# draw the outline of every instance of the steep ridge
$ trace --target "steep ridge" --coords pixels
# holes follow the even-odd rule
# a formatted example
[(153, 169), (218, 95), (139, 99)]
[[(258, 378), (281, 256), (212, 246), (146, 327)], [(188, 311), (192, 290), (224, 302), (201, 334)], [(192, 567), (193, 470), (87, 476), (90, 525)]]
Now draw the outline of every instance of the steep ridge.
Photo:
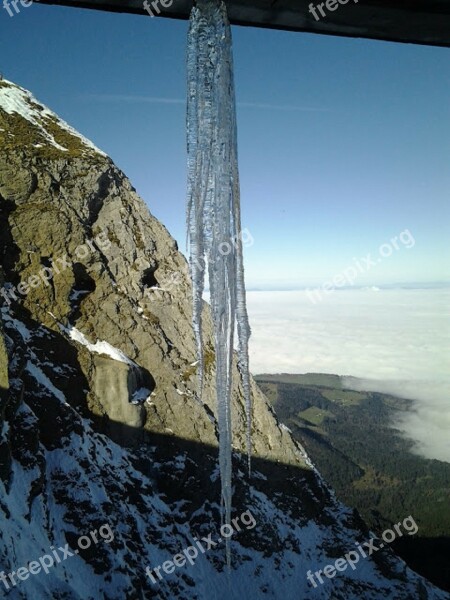
[(103, 540), (38, 574), (1, 588), (8, 598), (46, 599), (129, 598), (193, 599), (264, 598), (448, 598), (410, 570), (386, 548), (314, 589), (306, 580), (306, 571), (320, 569), (371, 537), (358, 516), (338, 503), (302, 450), (279, 421), (255, 383), (251, 382), (254, 407), (253, 437), (255, 474), (249, 482), (246, 477), (246, 420), (238, 368), (234, 365), (233, 417), (234, 516), (250, 510), (256, 523), (232, 536), (232, 573), (226, 571), (223, 541), (197, 557), (194, 565), (183, 566), (154, 583), (146, 573), (192, 544), (194, 537), (213, 535), (217, 541), (220, 524), (220, 485), (217, 464), (217, 430), (214, 379), (215, 362), (209, 306), (204, 306), (205, 342), (205, 387), (201, 401), (197, 394), (195, 342), (191, 326), (192, 291), (186, 262), (167, 230), (152, 216), (123, 173), (107, 157), (23, 89), (7, 81), (0, 81), (0, 254), (1, 258), (0, 401), (0, 568), (7, 574), (68, 543), (74, 549), (78, 537), (107, 525), (115, 539)]

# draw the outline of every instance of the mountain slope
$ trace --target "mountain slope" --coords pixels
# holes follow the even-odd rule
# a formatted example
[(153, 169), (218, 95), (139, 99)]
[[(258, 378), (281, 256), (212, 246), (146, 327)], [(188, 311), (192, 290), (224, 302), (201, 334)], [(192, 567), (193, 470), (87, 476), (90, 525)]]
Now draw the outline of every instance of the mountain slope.
[(350, 387), (359, 388), (356, 378), (353, 385), (347, 378), (344, 384), (340, 377), (320, 374), (284, 375), (259, 375), (255, 378), (262, 390), (270, 400), (279, 417), (291, 430), (293, 435), (304, 447), (322, 474), (335, 491), (338, 498), (348, 506), (355, 507), (371, 529), (379, 533), (401, 520), (405, 514), (413, 514), (419, 530), (413, 537), (406, 536), (394, 541), (392, 547), (409, 565), (440, 587), (450, 592), (450, 573), (447, 567), (450, 560), (450, 515), (448, 508), (450, 497), (450, 464), (426, 458), (411, 452), (412, 441), (396, 427), (402, 416), (415, 408), (413, 401), (375, 392), (353, 391)]
[(49, 569), (10, 586), (0, 585), (8, 598), (109, 598), (178, 598), (182, 599), (269, 598), (443, 598), (447, 597), (407, 568), (387, 548), (315, 589), (306, 580), (306, 571), (323, 567), (371, 536), (357, 516), (337, 502), (304, 453), (280, 423), (256, 385), (252, 382), (255, 411), (253, 430), (255, 474), (249, 483), (245, 476), (245, 418), (242, 390), (236, 363), (233, 388), (234, 506), (236, 518), (249, 509), (256, 523), (232, 536), (233, 566), (230, 576), (226, 571), (223, 542), (197, 558), (194, 565), (184, 566), (153, 584), (145, 569), (156, 567), (193, 543), (194, 536), (220, 536), (220, 486), (217, 469), (217, 431), (214, 383), (214, 356), (208, 305), (204, 308), (206, 380), (202, 399), (197, 395), (194, 340), (191, 328), (191, 291), (186, 262), (167, 231), (153, 216), (112, 161), (32, 97), (30, 93), (9, 82), (0, 81), (0, 243), (2, 292), (0, 362), (0, 566), (7, 574), (66, 544), (76, 550), (78, 537), (103, 528), (114, 533), (114, 540), (101, 540)]

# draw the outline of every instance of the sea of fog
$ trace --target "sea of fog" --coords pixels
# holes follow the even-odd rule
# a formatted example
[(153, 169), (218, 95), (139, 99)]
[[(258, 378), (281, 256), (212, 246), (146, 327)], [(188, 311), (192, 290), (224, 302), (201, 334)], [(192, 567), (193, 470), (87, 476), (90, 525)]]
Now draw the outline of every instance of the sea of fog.
[(321, 301), (311, 302), (311, 295), (304, 291), (268, 291), (248, 292), (247, 299), (252, 334), (250, 348), (250, 365), (252, 373), (327, 373), (360, 378), (359, 389), (384, 392), (416, 400), (414, 408), (397, 426), (416, 442), (416, 451), (428, 457), (450, 462), (450, 288), (438, 289), (369, 289), (337, 290), (323, 296)]

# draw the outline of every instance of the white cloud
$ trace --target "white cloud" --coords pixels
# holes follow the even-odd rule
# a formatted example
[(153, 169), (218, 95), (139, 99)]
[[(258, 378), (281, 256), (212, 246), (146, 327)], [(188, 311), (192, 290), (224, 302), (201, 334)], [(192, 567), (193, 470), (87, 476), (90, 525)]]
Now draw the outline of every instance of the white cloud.
[[(116, 94), (83, 94), (79, 97), (83, 100), (98, 102), (140, 103), (163, 104), (186, 104), (186, 99), (182, 98), (178, 98), (158, 97), (142, 95)], [(296, 105), (278, 104), (272, 104), (253, 102), (237, 102), (237, 106), (243, 108), (247, 108), (280, 111), (319, 112), (333, 112), (331, 109), (325, 108)]]
[(251, 108), (267, 110), (284, 111), (316, 112), (335, 112), (330, 109), (326, 108), (314, 107), (303, 106), (297, 105), (275, 104), (260, 103), (250, 102), (237, 102), (237, 107), (247, 108)]
[(156, 97), (124, 94), (84, 94), (79, 97), (83, 100), (86, 100), (98, 102), (108, 102), (131, 103), (169, 104), (186, 104), (186, 100), (181, 98)]
[(363, 380), (359, 384), (361, 388), (388, 393), (416, 400), (415, 410), (395, 424), (416, 441), (416, 449), (427, 457), (450, 461), (450, 326), (449, 321), (450, 289), (434, 290), (340, 290), (323, 297), (321, 302), (313, 304), (304, 291), (284, 292), (248, 292), (248, 304), (252, 334), (250, 350), (251, 354), (251, 370), (255, 373), (294, 373), (321, 372), (357, 377)]

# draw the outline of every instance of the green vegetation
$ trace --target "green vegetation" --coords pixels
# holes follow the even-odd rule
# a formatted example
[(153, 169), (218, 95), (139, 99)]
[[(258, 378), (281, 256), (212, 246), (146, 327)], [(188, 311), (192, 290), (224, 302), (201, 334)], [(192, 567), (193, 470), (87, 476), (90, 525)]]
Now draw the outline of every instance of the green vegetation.
[(215, 357), (215, 352), (212, 346), (208, 345), (205, 350), (204, 355), (205, 374), (209, 374), (214, 367), (216, 358)]
[(342, 389), (341, 378), (336, 375), (312, 373), (306, 374), (282, 374), (268, 375), (264, 374), (258, 375), (254, 378), (266, 382), (296, 384), (308, 386), (318, 386), (329, 387), (335, 389)]
[(42, 125), (58, 144), (67, 149), (67, 151), (60, 150), (51, 144), (38, 126), (34, 125), (22, 116), (18, 114), (7, 114), (0, 111), (0, 133), (0, 143), (3, 151), (14, 150), (18, 148), (26, 149), (37, 156), (47, 159), (75, 158), (83, 155), (86, 150), (80, 139), (72, 135), (58, 126), (55, 121), (50, 118), (43, 119)]
[(147, 248), (140, 230), (137, 227), (134, 231), (135, 238), (134, 238), (136, 246), (139, 250), (143, 251)]
[(274, 407), (279, 417), (292, 431), (295, 438), (302, 444), (321, 473), (345, 504), (356, 508), (371, 529), (378, 533), (412, 514), (419, 527), (419, 534), (393, 542), (394, 549), (419, 572), (442, 587), (450, 590), (450, 577), (448, 569), (442, 567), (443, 561), (450, 562), (450, 464), (421, 457), (411, 452), (413, 443), (392, 426), (393, 421), (412, 407), (413, 402), (378, 393), (362, 393), (344, 389), (340, 377), (321, 375), (261, 375), (256, 377), (257, 382)]
[(156, 326), (160, 326), (160, 321), (159, 317), (152, 312), (146, 308), (144, 308), (142, 314), (142, 316), (146, 318), (149, 322)]
[[(42, 115), (41, 108), (37, 103), (29, 102), (30, 106), (35, 109), (40, 119), (40, 127), (30, 122), (18, 113), (9, 114), (0, 110), (0, 145), (4, 153), (21, 148), (36, 156), (47, 160), (76, 158), (80, 157), (89, 158), (94, 162), (98, 160), (98, 155), (84, 144), (79, 137), (60, 127), (56, 116)], [(54, 139), (57, 144), (67, 150), (61, 150), (50, 143), (43, 130)], [(4, 81), (0, 81), (0, 88), (12, 86)]]
[(311, 406), (305, 410), (298, 413), (298, 417), (308, 422), (313, 425), (317, 426), (321, 425), (326, 417), (332, 417), (334, 413), (315, 407)]
[(113, 244), (120, 248), (120, 244), (121, 244), (120, 240), (117, 235), (114, 229), (108, 227), (106, 233), (108, 240)]
[[(209, 375), (214, 367), (215, 363), (215, 353), (211, 345), (208, 345), (205, 350), (204, 355), (204, 364), (205, 374)], [(186, 382), (193, 376), (197, 373), (197, 364), (189, 365), (184, 371), (181, 376), (181, 379)]]
[(367, 394), (348, 390), (343, 390), (329, 389), (321, 388), (321, 392), (324, 397), (331, 401), (336, 402), (343, 405), (357, 405), (361, 403), (361, 401), (367, 398)]
[(182, 381), (185, 382), (189, 381), (196, 373), (197, 371), (197, 366), (195, 365), (189, 365), (189, 367), (182, 373), (181, 378)]

